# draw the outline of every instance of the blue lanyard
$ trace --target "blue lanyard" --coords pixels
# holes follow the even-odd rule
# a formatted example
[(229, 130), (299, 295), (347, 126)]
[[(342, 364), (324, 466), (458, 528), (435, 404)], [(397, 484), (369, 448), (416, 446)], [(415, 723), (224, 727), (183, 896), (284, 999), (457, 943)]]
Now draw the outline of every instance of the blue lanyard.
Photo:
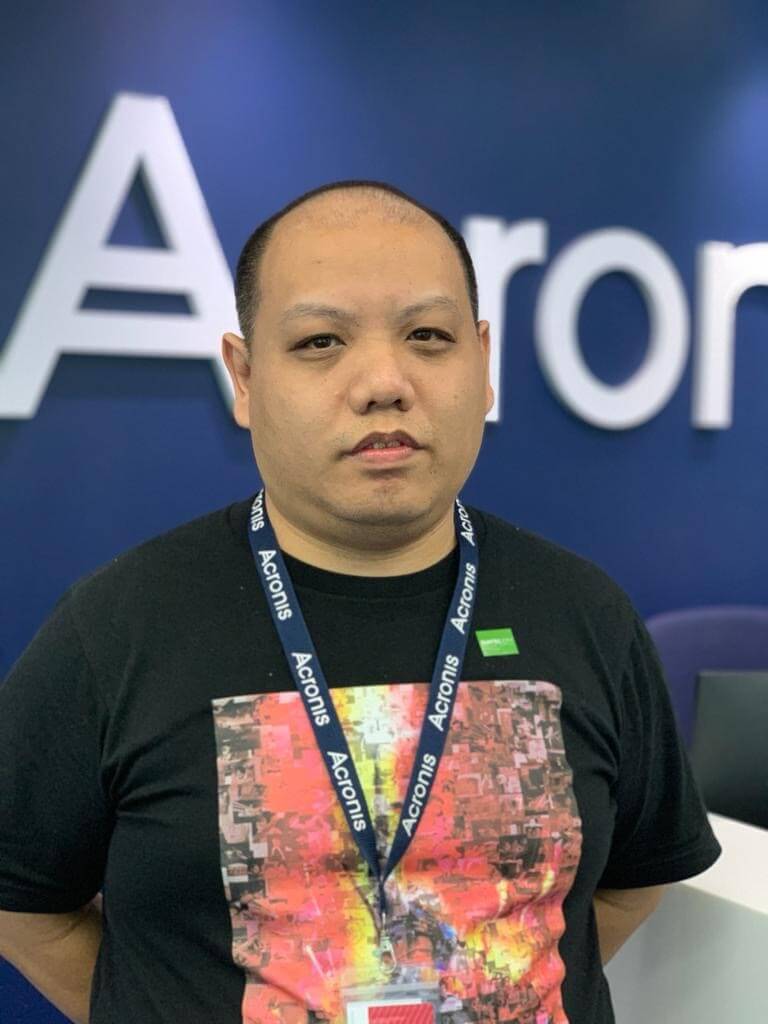
[(456, 499), (454, 518), (460, 551), (459, 572), (444, 626), (431, 682), (427, 706), (413, 767), (399, 822), (385, 867), (381, 868), (368, 806), (317, 655), (267, 513), (263, 488), (252, 502), (249, 530), (249, 539), (258, 573), (288, 665), (305, 707), (328, 772), (352, 834), (378, 886), (379, 908), (383, 916), (386, 906), (384, 883), (405, 854), (425, 809), (445, 745), (465, 655), (477, 587), (479, 561), (473, 524), (463, 505)]

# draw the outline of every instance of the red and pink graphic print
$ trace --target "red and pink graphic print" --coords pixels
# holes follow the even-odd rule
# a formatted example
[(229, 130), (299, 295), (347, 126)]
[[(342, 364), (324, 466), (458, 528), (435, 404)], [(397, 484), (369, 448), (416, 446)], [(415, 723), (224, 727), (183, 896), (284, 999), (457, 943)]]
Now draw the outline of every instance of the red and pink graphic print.
[[(386, 949), (380, 944), (375, 909), (376, 888), (346, 824), (298, 693), (287, 692), (216, 699), (213, 708), (218, 760), (220, 846), (223, 881), (232, 919), (234, 960), (246, 971), (243, 1024), (305, 1024), (312, 1017), (342, 1024), (341, 989), (390, 981), (431, 983), (437, 988), (441, 1019), (452, 1024), (503, 1021), (508, 1024), (567, 1024), (560, 994), (565, 969), (556, 947), (565, 927), (561, 905), (573, 882), (581, 850), (581, 827), (560, 727), (561, 690), (547, 681), (462, 681), (444, 751), (428, 804), (404, 858), (387, 881), (388, 912)], [(334, 688), (331, 693), (368, 801), (382, 863), (391, 843), (407, 788), (428, 695), (427, 683)]]

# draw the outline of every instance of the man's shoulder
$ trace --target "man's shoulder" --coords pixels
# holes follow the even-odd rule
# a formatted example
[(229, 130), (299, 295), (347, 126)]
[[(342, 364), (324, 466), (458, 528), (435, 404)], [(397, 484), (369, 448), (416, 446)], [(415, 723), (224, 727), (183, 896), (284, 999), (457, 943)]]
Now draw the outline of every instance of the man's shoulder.
[(244, 499), (227, 505), (166, 530), (128, 549), (74, 583), (68, 593), (75, 606), (97, 606), (102, 602), (125, 604), (135, 598), (148, 602), (162, 600), (172, 593), (192, 589), (197, 585), (209, 585), (231, 565), (240, 561), (243, 553), (248, 554), (247, 538), (244, 527), (251, 499)]
[(566, 600), (577, 600), (582, 605), (604, 606), (611, 605), (622, 615), (630, 615), (634, 612), (631, 600), (619, 583), (610, 576), (608, 572), (595, 562), (531, 530), (517, 525), (490, 512), (476, 509), (484, 528), (483, 545), (489, 556), (489, 561), (495, 571), (520, 585), (555, 594)]

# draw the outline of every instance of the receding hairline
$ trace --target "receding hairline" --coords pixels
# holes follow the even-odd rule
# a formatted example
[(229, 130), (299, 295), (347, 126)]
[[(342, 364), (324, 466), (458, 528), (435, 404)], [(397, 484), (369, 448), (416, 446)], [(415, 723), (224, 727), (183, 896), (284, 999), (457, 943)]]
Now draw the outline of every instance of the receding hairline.
[[(366, 197), (359, 197), (353, 193), (365, 191), (359, 187), (330, 191), (310, 198), (290, 210), (272, 225), (266, 244), (260, 255), (259, 267), (261, 271), (273, 243), (279, 239), (279, 233), (291, 228), (301, 230), (310, 227), (331, 227), (352, 228), (369, 217), (385, 223), (432, 227), (454, 248), (439, 223), (413, 203), (382, 191), (366, 190)], [(340, 193), (346, 197), (337, 202)]]
[(353, 223), (359, 216), (375, 213), (387, 220), (402, 222), (435, 222), (432, 217), (412, 201), (383, 189), (370, 186), (346, 186), (311, 195), (284, 213), (275, 224), (274, 229), (281, 223), (294, 219), (317, 220), (322, 223), (338, 221)]

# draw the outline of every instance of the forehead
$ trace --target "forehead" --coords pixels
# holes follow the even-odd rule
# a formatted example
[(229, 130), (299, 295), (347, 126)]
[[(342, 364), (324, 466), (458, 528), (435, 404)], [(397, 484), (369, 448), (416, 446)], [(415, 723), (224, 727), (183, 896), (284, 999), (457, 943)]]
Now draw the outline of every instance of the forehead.
[(452, 292), (460, 304), (466, 288), (463, 265), (454, 245), (439, 224), (417, 208), (403, 204), (400, 209), (345, 199), (341, 201), (310, 202), (290, 212), (276, 225), (263, 258), (259, 276), (261, 303), (276, 314), (287, 305), (309, 295), (316, 299), (325, 297), (325, 293), (362, 290), (373, 299), (377, 291), (401, 292), (403, 296), (428, 291)]

